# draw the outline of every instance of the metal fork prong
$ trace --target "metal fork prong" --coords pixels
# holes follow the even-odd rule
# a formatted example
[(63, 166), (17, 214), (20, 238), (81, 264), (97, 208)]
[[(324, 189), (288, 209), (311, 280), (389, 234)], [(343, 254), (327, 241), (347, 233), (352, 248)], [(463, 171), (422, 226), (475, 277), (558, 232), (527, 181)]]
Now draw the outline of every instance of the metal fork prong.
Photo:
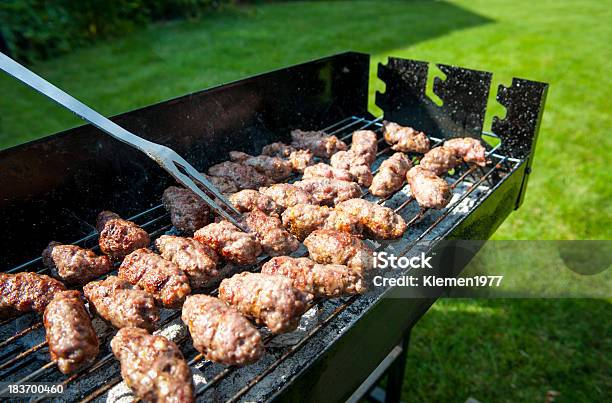
[(205, 201), (218, 215), (224, 218), (240, 229), (245, 232), (249, 232), (247, 228), (240, 221), (241, 216), (234, 217), (229, 213), (202, 191), (190, 177), (184, 174), (180, 173), (175, 178), (177, 181), (190, 190)]
[(182, 161), (178, 162), (181, 166), (195, 183), (198, 184), (198, 183), (208, 191), (215, 197), (231, 211), (235, 214), (240, 217), (242, 215), (225, 196), (217, 189), (215, 185), (208, 180), (199, 172), (192, 166), (185, 161), (179, 156)]

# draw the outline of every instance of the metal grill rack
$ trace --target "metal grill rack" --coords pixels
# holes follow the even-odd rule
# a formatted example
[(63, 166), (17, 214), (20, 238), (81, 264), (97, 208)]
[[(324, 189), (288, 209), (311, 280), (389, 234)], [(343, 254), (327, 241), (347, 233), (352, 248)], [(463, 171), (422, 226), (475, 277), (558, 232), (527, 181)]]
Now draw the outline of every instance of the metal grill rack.
[[(0, 330), (14, 328), (13, 334), (0, 341), (0, 378), (21, 383), (56, 379), (69, 389), (97, 372), (114, 366), (113, 376), (107, 377), (85, 389), (73, 390), (73, 395), (86, 402), (98, 399), (121, 381), (116, 362), (108, 347), (110, 340), (115, 332), (109, 327), (100, 336), (102, 351), (99, 358), (93, 365), (67, 377), (60, 374), (54, 363), (42, 361), (38, 353), (46, 350), (41, 320), (32, 318), (27, 325), (21, 327), (16, 319), (0, 321)], [(492, 133), (483, 133), (483, 138), (496, 138), (496, 146), (488, 146), (487, 155), (489, 162), (485, 168), (465, 164), (455, 169), (447, 178), (455, 194), (453, 201), (442, 211), (433, 213), (435, 217), (403, 246), (403, 250), (409, 249), (427, 236), (458, 206), (478, 188), (491, 189), (519, 164), (521, 160), (498, 154), (502, 141)], [(306, 331), (298, 341), (283, 349), (281, 353), (258, 371), (254, 372), (252, 378), (238, 388), (226, 401), (238, 401), (256, 385), (263, 380), (312, 340), (314, 336), (357, 301), (366, 296), (353, 296), (332, 301), (334, 307), (323, 317), (318, 317), (317, 323)], [(381, 134), (381, 118), (376, 119), (354, 116), (350, 116), (327, 127), (322, 130), (349, 142), (353, 131), (367, 129), (376, 131), (379, 136), (379, 149), (374, 167), (378, 167), (380, 162), (392, 154), (391, 148), (385, 144)], [(175, 340), (181, 347), (190, 364), (200, 371), (209, 370), (214, 367), (216, 371), (207, 381), (196, 385), (196, 392), (199, 397), (205, 396), (225, 379), (229, 378), (239, 369), (231, 367), (224, 368), (206, 361), (190, 346), (188, 335), (182, 335)], [(362, 197), (390, 207), (408, 222), (408, 232), (414, 231), (415, 225), (427, 218), (429, 210), (415, 208), (416, 203), (404, 190), (383, 199), (373, 197), (366, 189)], [(153, 240), (159, 236), (174, 230), (169, 222), (169, 217), (161, 204), (128, 218), (149, 232)], [(38, 257), (12, 268), (7, 272), (31, 271), (47, 273)], [(97, 244), (97, 232), (73, 242), (78, 245), (95, 249)], [(168, 314), (162, 321), (162, 328), (180, 318), (180, 310)], [(26, 348), (19, 341), (37, 332), (37, 342)], [(268, 258), (264, 258), (247, 270), (258, 271)], [(374, 245), (377, 250), (382, 250), (395, 242), (386, 242)], [(267, 346), (274, 342), (279, 336), (268, 335), (265, 340)], [(433, 146), (439, 145), (444, 139), (430, 138)], [(217, 288), (206, 292), (216, 296)], [(321, 304), (321, 299), (312, 303), (314, 307)]]

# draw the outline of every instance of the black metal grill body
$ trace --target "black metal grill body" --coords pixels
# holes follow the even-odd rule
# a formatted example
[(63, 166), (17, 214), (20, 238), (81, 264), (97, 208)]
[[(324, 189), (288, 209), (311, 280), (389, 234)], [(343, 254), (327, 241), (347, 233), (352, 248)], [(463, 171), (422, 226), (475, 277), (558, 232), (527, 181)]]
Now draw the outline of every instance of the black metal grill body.
[[(89, 124), (0, 152), (0, 223), (4, 229), (0, 234), (0, 268), (6, 271), (37, 270), (41, 267), (36, 258), (50, 240), (95, 245), (96, 239), (92, 226), (99, 211), (109, 209), (127, 217), (140, 216), (140, 222), (161, 223), (159, 203), (161, 194), (172, 180), (147, 157), (112, 139)], [(317, 129), (328, 127), (355, 130), (363, 123), (372, 128), (376, 120), (368, 111), (369, 55), (349, 52), (298, 65), (185, 96), (117, 116), (113, 120), (139, 135), (171, 147), (201, 170), (226, 158), (231, 149), (257, 154), (263, 145), (276, 141), (287, 141), (292, 128)], [(395, 288), (373, 294), (321, 305), (320, 311), (337, 315), (312, 328), (314, 332), (295, 347), (270, 348), (271, 357), (254, 371), (257, 375), (244, 384), (241, 378), (217, 368), (203, 370), (209, 382), (211, 376), (218, 378), (214, 386), (200, 392), (203, 399), (229, 399), (307, 401), (335, 401), (346, 399), (374, 369), (436, 299), (394, 299)], [(441, 239), (487, 239), (521, 201), (525, 191), (547, 87), (544, 83), (515, 79), (509, 88), (500, 87), (496, 98), (508, 109), (504, 120), (495, 118), (492, 130), (501, 141), (496, 153), (491, 150), (494, 168), (487, 167), (482, 175), (457, 172), (458, 182), (464, 178), (473, 178), (464, 192), (476, 194), (468, 210), (450, 220), (446, 212), (412, 220), (406, 240), (381, 244), (397, 254), (411, 254), (417, 240), (431, 240), (430, 248), (445, 256), (451, 253)], [(444, 101), (442, 106), (435, 105), (425, 94), (428, 63), (390, 58), (388, 65), (379, 65), (378, 75), (386, 85), (385, 94), (376, 93), (376, 103), (384, 112), (384, 118), (415, 127), (438, 139), (460, 136), (481, 137), (492, 73), (441, 65), (447, 80), (434, 82), (434, 92)], [(450, 259), (446, 269), (457, 275), (470, 259)], [(445, 222), (445, 230), (436, 232), (435, 225)], [(486, 185), (486, 191), (477, 192), (481, 185)], [(116, 376), (116, 363), (110, 367)]]

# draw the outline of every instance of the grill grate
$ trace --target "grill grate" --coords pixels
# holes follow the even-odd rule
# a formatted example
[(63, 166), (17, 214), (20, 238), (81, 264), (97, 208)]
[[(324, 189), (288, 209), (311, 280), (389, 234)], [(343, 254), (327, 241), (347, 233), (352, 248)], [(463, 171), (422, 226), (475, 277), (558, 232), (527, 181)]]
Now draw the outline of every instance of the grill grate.
[[(111, 352), (101, 357), (92, 365), (66, 378), (57, 371), (54, 363), (48, 361), (37, 368), (32, 366), (30, 360), (34, 354), (48, 346), (44, 339), (44, 334), (38, 335), (43, 340), (23, 351), (16, 345), (17, 341), (42, 328), (42, 322), (38, 320), (13, 334), (0, 342), (0, 349), (12, 351), (0, 358), (0, 378), (21, 383), (45, 380), (52, 375), (59, 378), (65, 389), (103, 369), (116, 362)], [(484, 137), (496, 138), (497, 146), (489, 147), (486, 154), (491, 163), (485, 168), (464, 164), (448, 177), (455, 192), (461, 185), (466, 185), (465, 191), (457, 197), (428, 225), (408, 245), (407, 250), (423, 239), (458, 206), (478, 188), (482, 185), (494, 186), (497, 180), (518, 166), (520, 160), (498, 154), (497, 151), (501, 145), (500, 138), (491, 133), (483, 133)], [(336, 308), (276, 359), (271, 362), (227, 400), (236, 402), (262, 380), (303, 347), (320, 331), (358, 300), (361, 296), (354, 296), (338, 300)], [(168, 215), (161, 203), (128, 219), (139, 224), (150, 233), (152, 240), (172, 230)], [(348, 142), (354, 130), (371, 129), (380, 134), (382, 125), (381, 118), (369, 119), (362, 117), (350, 116), (323, 129), (326, 133), (335, 135)], [(418, 209), (412, 216), (408, 216), (408, 207), (416, 205), (411, 195), (395, 203), (396, 197), (401, 191), (384, 198), (375, 198), (367, 190), (363, 196), (382, 205), (388, 203), (396, 213), (401, 214), (408, 224), (410, 230), (428, 216), (428, 209)], [(74, 394), (85, 402), (95, 400), (121, 382), (121, 376), (114, 370), (114, 375), (110, 378), (104, 378), (81, 394)], [(213, 364), (204, 360), (203, 356), (187, 346), (188, 336), (184, 334), (174, 340), (183, 347), (186, 358), (192, 357), (188, 363), (202, 370)], [(238, 368), (222, 367), (208, 382), (196, 386), (197, 395), (202, 396), (216, 385), (233, 374)], [(26, 270), (47, 273), (49, 269), (41, 268), (41, 258), (38, 257), (6, 271), (12, 273)], [(387, 156), (393, 152), (379, 134), (379, 149), (375, 168)], [(93, 233), (73, 243), (84, 247), (97, 248), (97, 233)], [(109, 327), (100, 336), (102, 351), (108, 351), (108, 343), (116, 331)], [(161, 323), (161, 330), (180, 317), (180, 310), (169, 314)], [(267, 347), (280, 336), (269, 335), (263, 339)], [(258, 271), (268, 258), (264, 257), (249, 270)], [(5, 328), (18, 319), (8, 319), (0, 323), (0, 330)], [(430, 137), (434, 146), (439, 145), (444, 139)], [(375, 245), (374, 250), (380, 250), (386, 247), (389, 243)], [(20, 372), (25, 366), (29, 369), (24, 377)], [(217, 288), (207, 292), (212, 295), (217, 295)], [(312, 302), (312, 307), (320, 305), (321, 300)]]

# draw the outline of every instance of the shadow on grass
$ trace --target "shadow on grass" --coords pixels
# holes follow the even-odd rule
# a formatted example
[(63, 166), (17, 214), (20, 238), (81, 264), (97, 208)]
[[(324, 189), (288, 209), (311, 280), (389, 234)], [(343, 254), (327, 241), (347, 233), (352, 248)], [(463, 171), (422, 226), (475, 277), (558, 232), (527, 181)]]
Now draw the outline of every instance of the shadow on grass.
[(465, 401), (469, 396), (483, 402), (514, 401), (543, 401), (548, 390), (560, 391), (559, 401), (575, 402), (582, 401), (604, 401), (607, 391), (604, 385), (610, 385), (609, 370), (611, 362), (612, 341), (609, 336), (612, 329), (609, 321), (602, 321), (611, 308), (610, 302), (601, 300), (477, 300), (456, 299), (438, 301), (417, 325), (412, 334), (403, 392), (403, 401)]
[[(354, 50), (375, 53), (386, 52), (445, 35), (451, 32), (484, 24), (492, 21), (454, 4), (434, 1), (359, 1), (355, 2), (288, 2), (240, 8), (216, 13), (196, 22), (186, 21), (155, 25), (126, 37), (100, 44), (33, 66), (34, 70), (103, 113), (114, 114), (250, 75), (346, 50)], [(0, 100), (0, 149), (79, 124), (75, 117), (4, 75), (0, 75), (0, 86), (3, 96)]]

